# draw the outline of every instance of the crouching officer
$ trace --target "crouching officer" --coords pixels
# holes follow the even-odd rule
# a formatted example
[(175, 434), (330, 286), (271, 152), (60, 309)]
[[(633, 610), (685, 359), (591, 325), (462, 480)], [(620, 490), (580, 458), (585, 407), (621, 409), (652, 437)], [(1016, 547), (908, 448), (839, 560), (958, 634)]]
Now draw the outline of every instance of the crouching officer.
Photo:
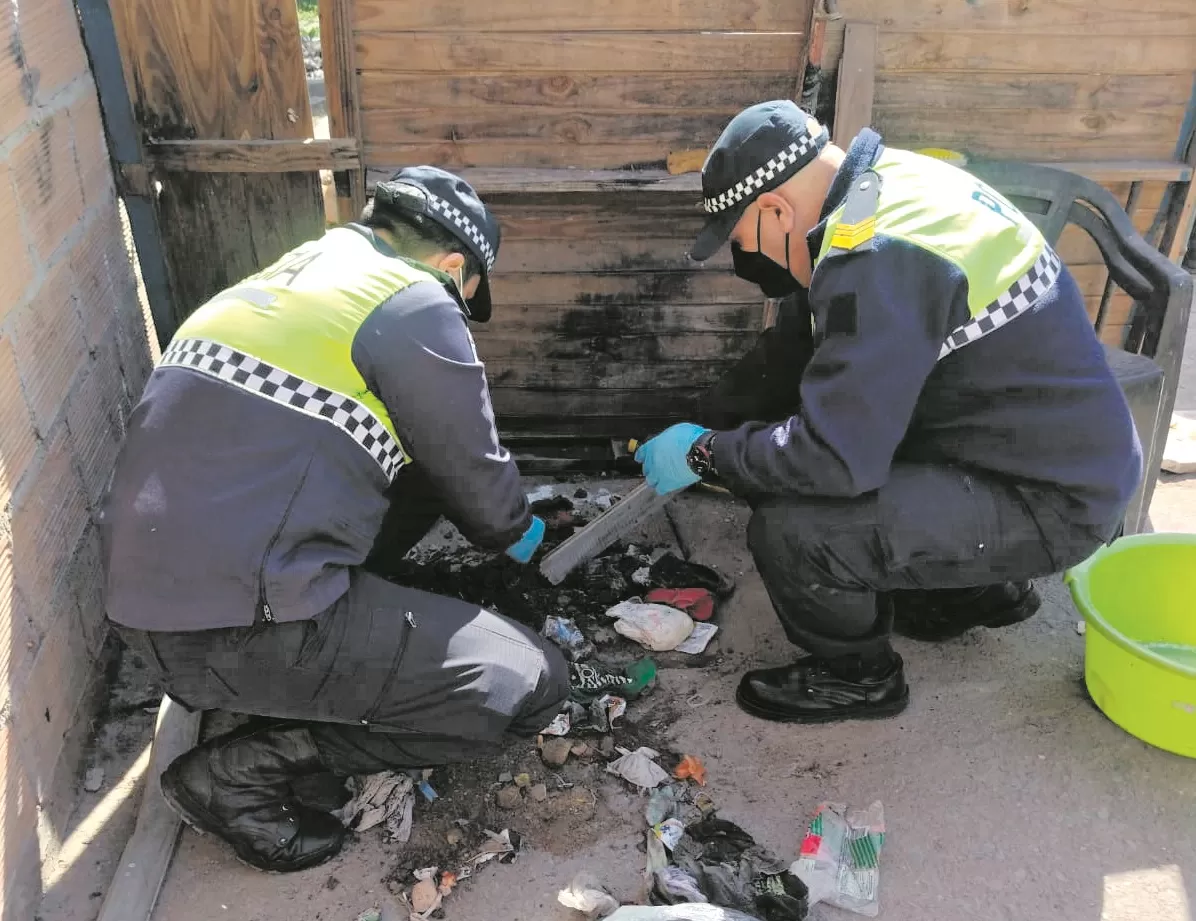
[(740, 707), (767, 720), (814, 722), (897, 714), (909, 701), (902, 661), (889, 642), (891, 629), (924, 639), (947, 639), (975, 626), (1002, 627), (1031, 617), (1040, 603), (1029, 580), (1077, 564), (1114, 536), (1142, 471), (1141, 453), (1128, 408), (1095, 336), (1076, 283), (1034, 225), (1010, 203), (966, 172), (936, 160), (887, 147), (867, 128), (844, 151), (828, 143), (825, 130), (789, 101), (754, 105), (734, 118), (715, 144), (701, 172), (707, 224), (690, 254), (701, 262), (730, 240), (736, 273), (775, 298), (806, 290), (814, 346), (786, 413), (716, 430), (688, 422), (668, 428), (636, 453), (651, 484), (668, 493), (707, 477), (748, 500), (754, 509), (746, 540), (789, 640), (810, 654), (786, 667), (747, 672), (737, 692)]
[(102, 510), (108, 616), (131, 647), (155, 667), (168, 694), (191, 709), (219, 708), (268, 718), (203, 744), (172, 763), (161, 778), (164, 796), (189, 824), (225, 839), (245, 862), (264, 870), (289, 871), (319, 864), (339, 851), (345, 830), (328, 812), (300, 802), (293, 791), (312, 777), (428, 766), (475, 757), (510, 733), (532, 735), (548, 724), (569, 688), (561, 654), (531, 631), (474, 605), (401, 587), (375, 575), (404, 555), (443, 513), (476, 545), (528, 562), (543, 536), (544, 524), (530, 514), (516, 465), (497, 437), (485, 373), (466, 324), (492, 313), (488, 277), (499, 248), (499, 226), (471, 187), (457, 176), (429, 167), (414, 167), (379, 185), (360, 222), (331, 230), (210, 300), (187, 319), (165, 351), (133, 415)]

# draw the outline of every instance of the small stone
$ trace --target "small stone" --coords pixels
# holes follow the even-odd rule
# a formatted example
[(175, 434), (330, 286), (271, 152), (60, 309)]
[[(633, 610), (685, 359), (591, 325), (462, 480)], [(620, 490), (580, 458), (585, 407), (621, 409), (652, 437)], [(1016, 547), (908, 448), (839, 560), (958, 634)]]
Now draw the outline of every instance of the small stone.
[(513, 775), (509, 772), (501, 772), (498, 777), (498, 782), (502, 784), (510, 784), (513, 780)]
[(324, 889), (331, 891), (336, 889), (340, 884), (339, 879), (334, 875), (330, 875), (324, 885)]
[(525, 772), (526, 773), (521, 773), (515, 776), (514, 781), (516, 786), (520, 788), (528, 788), (531, 784), (531, 779), (530, 774)]
[(530, 788), (529, 792), (531, 797), (535, 802), (540, 803), (546, 801), (548, 797), (547, 785), (541, 782), (536, 784)]
[(1076, 623), (1076, 632), (1082, 636), (1086, 634), (1086, 621), (1081, 621)]
[(588, 497), (588, 493), (586, 489), (582, 488), (578, 488), (573, 495), (574, 498), (579, 499), (584, 499)]
[(557, 737), (546, 740), (541, 751), (541, 757), (546, 764), (557, 767), (564, 765), (568, 759), (573, 744), (571, 740)]
[(447, 843), (451, 846), (457, 846), (461, 841), (463, 837), (462, 832), (458, 829), (454, 828), (447, 831), (446, 836)]
[(604, 735), (601, 740), (599, 747), (599, 750), (603, 756), (607, 756), (613, 753), (615, 748), (615, 741), (613, 735)]
[(83, 786), (85, 791), (92, 793), (99, 791), (103, 785), (105, 777), (105, 770), (101, 767), (93, 767), (87, 771), (84, 779)]
[(507, 810), (518, 808), (522, 802), (522, 796), (519, 788), (512, 786), (507, 786), (498, 791), (497, 798), (497, 802), (500, 807)]
[(574, 757), (583, 758), (587, 757), (591, 751), (590, 747), (587, 743), (579, 741), (572, 746), (571, 753)]
[(411, 897), (412, 907), (415, 912), (421, 914), (428, 911), (436, 904), (438, 897), (437, 885), (433, 877), (419, 881), (413, 888)]

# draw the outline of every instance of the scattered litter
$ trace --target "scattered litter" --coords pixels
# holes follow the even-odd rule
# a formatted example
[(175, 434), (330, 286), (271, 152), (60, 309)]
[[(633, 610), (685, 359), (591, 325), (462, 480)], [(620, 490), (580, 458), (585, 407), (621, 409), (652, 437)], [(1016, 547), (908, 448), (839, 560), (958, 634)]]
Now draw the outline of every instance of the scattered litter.
[(518, 808), (522, 803), (522, 796), (519, 788), (512, 786), (508, 786), (499, 790), (496, 798), (499, 807), (507, 810)]
[(727, 596), (735, 589), (735, 583), (729, 578), (711, 567), (682, 559), (669, 552), (653, 563), (651, 577), (654, 585), (669, 588), (704, 588), (720, 599)]
[(513, 777), (512, 773), (508, 772), (501, 772), (498, 777), (498, 782), (501, 784), (508, 784), (513, 782)]
[(561, 711), (553, 720), (542, 732), (541, 734), (552, 736), (567, 736), (572, 727), (572, 720), (569, 711)]
[(457, 879), (465, 879), (472, 875), (484, 864), (496, 858), (502, 863), (509, 863), (515, 859), (519, 846), (519, 835), (505, 828), (501, 833), (483, 830), (488, 839), (481, 850), (467, 861), (465, 866), (457, 874)]
[(621, 757), (607, 765), (607, 771), (622, 777), (629, 782), (642, 789), (652, 789), (670, 780), (669, 776), (654, 760), (659, 757), (659, 753), (647, 747), (642, 747), (633, 752), (620, 747)]
[(410, 838), (414, 800), (413, 794), (414, 782), (411, 776), (387, 771), (359, 777), (352, 777), (346, 782), (353, 797), (341, 808), (332, 812), (346, 827), (361, 832), (385, 822), (388, 837), (404, 843)]
[(545, 740), (540, 752), (542, 760), (548, 765), (558, 767), (562, 766), (567, 762), (572, 746), (572, 742), (565, 738), (554, 737)]
[(710, 818), (715, 812), (717, 807), (713, 799), (709, 794), (703, 792), (698, 794), (694, 801), (694, 805), (699, 809), (704, 818)]
[(529, 794), (534, 802), (542, 803), (547, 800), (548, 796), (547, 785), (541, 782), (530, 787)]
[(681, 869), (673, 866), (668, 866), (655, 872), (655, 888), (665, 900), (671, 904), (679, 902), (703, 903), (707, 902), (706, 896), (701, 892), (696, 879)]
[(458, 828), (448, 829), (446, 836), (446, 841), (451, 846), (456, 846), (462, 841), (463, 837), (462, 833)]
[(574, 783), (565, 780), (560, 774), (553, 772), (549, 772), (556, 782), (559, 789), (564, 790), (570, 789), (574, 787)]
[(525, 788), (531, 786), (531, 777), (529, 773), (524, 772), (516, 775), (514, 778), (515, 785), (520, 788)]
[(1076, 625), (1076, 632), (1082, 636), (1086, 634), (1086, 621), (1079, 621)]
[(592, 656), (595, 649), (572, 619), (554, 616), (547, 617), (541, 634), (559, 647), (571, 661), (577, 662)]
[(529, 504), (551, 499), (555, 496), (555, 486), (552, 484), (547, 484), (538, 487), (525, 495)]
[(699, 785), (704, 786), (706, 782), (706, 770), (701, 760), (691, 755), (685, 755), (674, 771), (674, 777), (682, 780), (690, 778), (696, 781)]
[(654, 827), (663, 822), (671, 816), (677, 804), (677, 790), (673, 785), (660, 787), (652, 793), (645, 811), (645, 818), (649, 827)]
[(414, 911), (418, 914), (424, 914), (429, 913), (439, 907), (443, 897), (441, 896), (434, 878), (437, 868), (429, 868), (416, 873), (430, 873), (430, 875), (420, 879), (413, 888), (411, 895), (411, 904)]
[(83, 783), (83, 787), (86, 792), (93, 793), (97, 792), (102, 788), (105, 778), (105, 770), (101, 767), (94, 767), (87, 770)]
[(599, 696), (608, 691), (619, 691), (636, 683), (628, 676), (599, 671), (594, 665), (584, 662), (572, 663), (570, 679), (570, 687), (574, 695), (583, 698)]
[(381, 913), (379, 909), (375, 908), (371, 908), (358, 915), (356, 921), (381, 921)]
[(701, 622), (710, 620), (714, 612), (714, 599), (710, 590), (705, 588), (656, 588), (643, 597), (645, 602), (663, 604), (682, 610), (695, 620)]
[(438, 795), (435, 790), (431, 786), (426, 779), (421, 779), (417, 785), (420, 792), (428, 802), (432, 802), (438, 798)]
[(591, 725), (600, 732), (606, 733), (615, 728), (615, 721), (626, 713), (627, 703), (623, 698), (612, 695), (606, 694), (592, 702), (589, 713)]
[(870, 917), (878, 915), (879, 858), (885, 837), (883, 807), (878, 800), (865, 810), (851, 810), (841, 804), (821, 803), (814, 814), (801, 847), (800, 858), (791, 865), (791, 872), (801, 878), (810, 889), (810, 905), (823, 902)]
[(633, 683), (621, 690), (622, 695), (629, 699), (635, 699), (643, 692), (649, 690), (654, 686), (657, 676), (657, 665), (651, 658), (643, 658), (625, 667), (624, 672), (627, 677), (631, 679)]
[(619, 909), (619, 903), (596, 879), (583, 870), (575, 875), (569, 886), (558, 893), (558, 902), (564, 906), (584, 913), (592, 919), (602, 918)]
[(693, 655), (701, 654), (707, 647), (712, 639), (719, 629), (717, 625), (709, 623), (695, 623), (690, 636), (682, 643), (675, 647), (676, 651)]
[(674, 850), (685, 833), (685, 824), (678, 819), (672, 818), (652, 827), (653, 832), (670, 852)]
[(709, 904), (689, 903), (678, 905), (652, 906), (624, 906), (607, 916), (604, 921), (762, 921), (755, 916)]
[(616, 641), (617, 635), (611, 630), (601, 627), (593, 631), (592, 636), (593, 643), (597, 645), (608, 645)]
[(635, 570), (631, 575), (631, 581), (636, 584), (645, 587), (651, 585), (651, 570), (649, 566), (644, 566)]
[(609, 510), (616, 501), (614, 496), (607, 489), (600, 489), (593, 498), (593, 504), (603, 511)]
[(644, 603), (638, 600), (629, 600), (607, 609), (606, 615), (615, 619), (614, 629), (620, 634), (654, 651), (668, 651), (676, 648), (688, 638), (696, 626), (687, 614), (666, 605)]

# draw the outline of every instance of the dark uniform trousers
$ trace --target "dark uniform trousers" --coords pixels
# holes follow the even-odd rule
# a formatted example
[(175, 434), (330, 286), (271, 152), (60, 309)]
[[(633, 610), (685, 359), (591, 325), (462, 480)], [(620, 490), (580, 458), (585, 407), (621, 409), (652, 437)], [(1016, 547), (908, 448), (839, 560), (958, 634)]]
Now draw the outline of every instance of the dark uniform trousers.
[(402, 587), (375, 575), (416, 545), (440, 516), (440, 510), (418, 470), (410, 466), (397, 477), (390, 508), (367, 564), (352, 573), (349, 591), (335, 604), (311, 620), (192, 632), (140, 631), (116, 625), (125, 642), (152, 665), (170, 696), (190, 709), (212, 709), (312, 722), (317, 744), (329, 762), (359, 772), (437, 765), (477, 757), (498, 746), (506, 734), (532, 736), (549, 724), (569, 691), (567, 666), (559, 650), (522, 625), (465, 602)]
[[(1078, 524), (1068, 498), (1058, 490), (948, 465), (895, 463), (889, 481), (877, 491), (854, 499), (827, 499), (797, 496), (745, 497), (754, 510), (747, 534), (749, 548), (787, 635), (794, 644), (822, 657), (885, 655), (892, 625), (893, 606), (903, 591), (971, 588), (1007, 581), (1015, 582), (1057, 573), (1081, 561), (1114, 536), (1116, 525), (1106, 529)], [(697, 420), (712, 428), (731, 429), (749, 420), (778, 421), (797, 411), (802, 373), (813, 351), (808, 308), (803, 292), (783, 300), (778, 325), (764, 333), (753, 349), (702, 397)]]

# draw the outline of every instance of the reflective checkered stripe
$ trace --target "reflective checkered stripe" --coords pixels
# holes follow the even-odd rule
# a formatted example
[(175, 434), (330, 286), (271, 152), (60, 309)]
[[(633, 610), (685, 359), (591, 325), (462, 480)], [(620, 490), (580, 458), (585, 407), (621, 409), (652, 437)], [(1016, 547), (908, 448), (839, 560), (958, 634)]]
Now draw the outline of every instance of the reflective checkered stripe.
[(797, 171), (792, 168), (805, 159), (806, 155), (827, 137), (825, 128), (816, 136), (806, 133), (799, 139), (777, 154), (762, 166), (727, 190), (712, 198), (704, 198), (703, 205), (707, 213), (718, 213), (733, 207), (747, 197), (753, 196), (778, 177), (784, 177), (788, 173)]
[(352, 398), (319, 386), (234, 349), (209, 340), (192, 338), (173, 341), (162, 357), (159, 367), (174, 366), (191, 368), (289, 408), (335, 425), (366, 450), (390, 482), (408, 460), (401, 446), (374, 413)]
[(471, 218), (450, 203), (430, 193), (426, 193), (428, 197), (430, 207), (446, 218), (469, 238), (478, 247), (484, 258), (487, 272), (493, 269), (496, 256), (492, 246)]
[(1044, 294), (1057, 282), (1061, 269), (1061, 262), (1050, 246), (1046, 246), (1028, 271), (978, 315), (952, 332), (940, 349), (939, 361), (954, 351), (980, 339), (1031, 309)]

